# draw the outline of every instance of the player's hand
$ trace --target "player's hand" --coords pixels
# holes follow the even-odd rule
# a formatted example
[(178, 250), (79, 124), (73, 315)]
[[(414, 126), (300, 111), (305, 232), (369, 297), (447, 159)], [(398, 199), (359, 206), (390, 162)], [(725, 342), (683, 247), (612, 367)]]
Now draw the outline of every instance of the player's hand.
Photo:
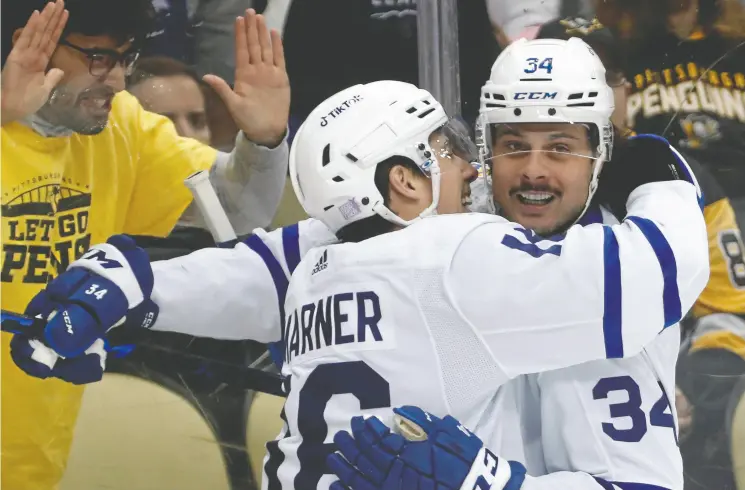
[(68, 13), (62, 0), (52, 3), (48, 3), (41, 12), (34, 11), (8, 56), (2, 70), (0, 95), (2, 124), (23, 118), (36, 112), (46, 103), (52, 90), (62, 80), (64, 73), (56, 68), (46, 71), (68, 18)]
[(264, 17), (258, 14), (252, 9), (247, 9), (245, 17), (238, 17), (235, 23), (235, 80), (233, 89), (220, 77), (213, 75), (206, 75), (204, 79), (222, 98), (236, 123), (250, 141), (270, 148), (278, 145), (284, 137), (288, 123), (290, 106), (290, 86), (285, 64), (284, 52), (280, 35), (276, 30), (268, 31)]
[(40, 340), (21, 335), (14, 335), (10, 345), (11, 356), (15, 363), (25, 372), (29, 375), (40, 379), (57, 378), (75, 384), (85, 384), (100, 381), (105, 370), (107, 355), (103, 339), (97, 339), (81, 356), (70, 358), (60, 357), (56, 352), (47, 346)]
[(339, 451), (326, 458), (329, 469), (339, 477), (341, 481), (331, 484), (331, 490), (351, 489), (356, 490), (391, 490), (395, 489), (418, 490), (430, 489), (445, 490), (471, 490), (475, 488), (495, 490), (519, 490), (525, 478), (525, 469), (522, 464), (505, 460), (496, 456), (483, 446), (483, 442), (451, 416), (441, 419), (416, 407), (405, 406), (394, 410), (397, 433), (393, 432), (376, 417), (353, 417), (352, 422), (352, 435), (345, 431), (338, 432), (333, 439)]
[[(154, 279), (147, 254), (129, 237), (117, 234), (105, 244), (94, 246), (31, 300), (26, 311), (27, 315), (42, 318), (47, 322), (41, 338), (32, 338), (26, 335), (16, 335), (12, 344), (12, 356), (17, 365), (30, 375), (37, 377), (58, 377), (68, 380), (99, 380), (105, 364), (105, 356), (101, 350), (107, 333), (110, 329), (123, 324), (150, 327), (157, 317), (158, 307), (150, 300)], [(76, 358), (89, 359), (87, 363), (80, 359), (74, 363), (58, 362), (60, 358), (68, 362)], [(89, 365), (93, 370), (89, 373), (78, 373)], [(71, 370), (76, 373), (67, 374)]]
[[(671, 146), (665, 139), (658, 136), (645, 134), (632, 137), (619, 148), (613, 155), (611, 161), (605, 163), (600, 176), (597, 197), (600, 203), (608, 206), (618, 218), (623, 218), (626, 214), (626, 205), (630, 194), (638, 187), (648, 183), (681, 180), (694, 182), (690, 169), (673, 150)], [(703, 205), (701, 198), (699, 203)]]

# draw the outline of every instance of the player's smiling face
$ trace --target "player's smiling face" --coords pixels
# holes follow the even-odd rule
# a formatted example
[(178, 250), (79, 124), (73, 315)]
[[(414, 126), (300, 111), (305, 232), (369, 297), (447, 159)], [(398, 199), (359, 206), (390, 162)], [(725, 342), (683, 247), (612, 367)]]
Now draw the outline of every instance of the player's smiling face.
[(543, 235), (549, 235), (574, 221), (583, 209), (588, 195), (593, 161), (588, 128), (581, 124), (525, 123), (493, 126), (492, 135), (493, 157), (491, 161), (492, 171), (492, 188), (495, 201), (499, 204), (505, 217)]

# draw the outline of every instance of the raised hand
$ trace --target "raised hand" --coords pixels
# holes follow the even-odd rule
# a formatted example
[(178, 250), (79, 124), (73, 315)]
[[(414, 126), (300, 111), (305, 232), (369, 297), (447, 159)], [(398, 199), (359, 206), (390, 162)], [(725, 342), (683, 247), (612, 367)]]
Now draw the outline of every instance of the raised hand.
[(3, 67), (0, 81), (1, 97), (1, 112), (2, 124), (23, 118), (36, 112), (48, 101), (51, 92), (64, 76), (62, 70), (54, 68), (46, 71), (69, 15), (65, 9), (63, 0), (56, 0), (56, 2), (47, 4), (41, 13), (34, 11), (12, 49)]
[(264, 146), (273, 147), (280, 143), (285, 133), (288, 122), (290, 103), (290, 86), (285, 64), (283, 47), (280, 35), (276, 30), (268, 31), (263, 15), (257, 15), (253, 9), (248, 9), (245, 16), (237, 18), (235, 24), (235, 81), (233, 90), (220, 76), (207, 75), (203, 78), (222, 98), (239, 128), (243, 131), (248, 139)]

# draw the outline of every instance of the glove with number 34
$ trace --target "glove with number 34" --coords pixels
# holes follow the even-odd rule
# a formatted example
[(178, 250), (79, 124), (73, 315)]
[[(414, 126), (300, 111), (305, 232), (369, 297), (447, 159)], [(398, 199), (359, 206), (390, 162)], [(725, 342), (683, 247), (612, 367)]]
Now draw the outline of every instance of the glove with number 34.
[(147, 327), (153, 323), (157, 315), (157, 306), (150, 300), (154, 279), (147, 253), (128, 236), (118, 235), (110, 238), (107, 243), (94, 246), (32, 299), (26, 310), (26, 315), (44, 319), (47, 323), (40, 339), (17, 333), (11, 341), (11, 354), (14, 361), (25, 373), (38, 378), (54, 377), (76, 384), (90, 383), (100, 380), (104, 372), (106, 358), (105, 341), (108, 330), (126, 323)]
[(522, 464), (500, 458), (484, 447), (482, 441), (451, 416), (441, 419), (417, 407), (404, 406), (393, 409), (395, 433), (376, 417), (354, 417), (351, 422), (352, 434), (345, 431), (337, 432), (333, 440), (339, 452), (330, 454), (327, 459), (328, 468), (341, 479), (331, 484), (331, 490), (519, 490), (525, 479), (526, 470)]

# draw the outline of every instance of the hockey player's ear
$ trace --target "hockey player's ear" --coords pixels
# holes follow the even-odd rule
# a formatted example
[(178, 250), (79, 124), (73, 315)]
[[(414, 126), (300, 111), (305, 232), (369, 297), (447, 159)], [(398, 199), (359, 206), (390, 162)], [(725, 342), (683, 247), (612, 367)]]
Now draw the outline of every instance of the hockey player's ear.
[(393, 201), (395, 195), (401, 199), (409, 201), (415, 201), (422, 198), (423, 191), (428, 182), (419, 172), (414, 171), (406, 166), (402, 165), (396, 165), (391, 168), (389, 175), (390, 196)]

